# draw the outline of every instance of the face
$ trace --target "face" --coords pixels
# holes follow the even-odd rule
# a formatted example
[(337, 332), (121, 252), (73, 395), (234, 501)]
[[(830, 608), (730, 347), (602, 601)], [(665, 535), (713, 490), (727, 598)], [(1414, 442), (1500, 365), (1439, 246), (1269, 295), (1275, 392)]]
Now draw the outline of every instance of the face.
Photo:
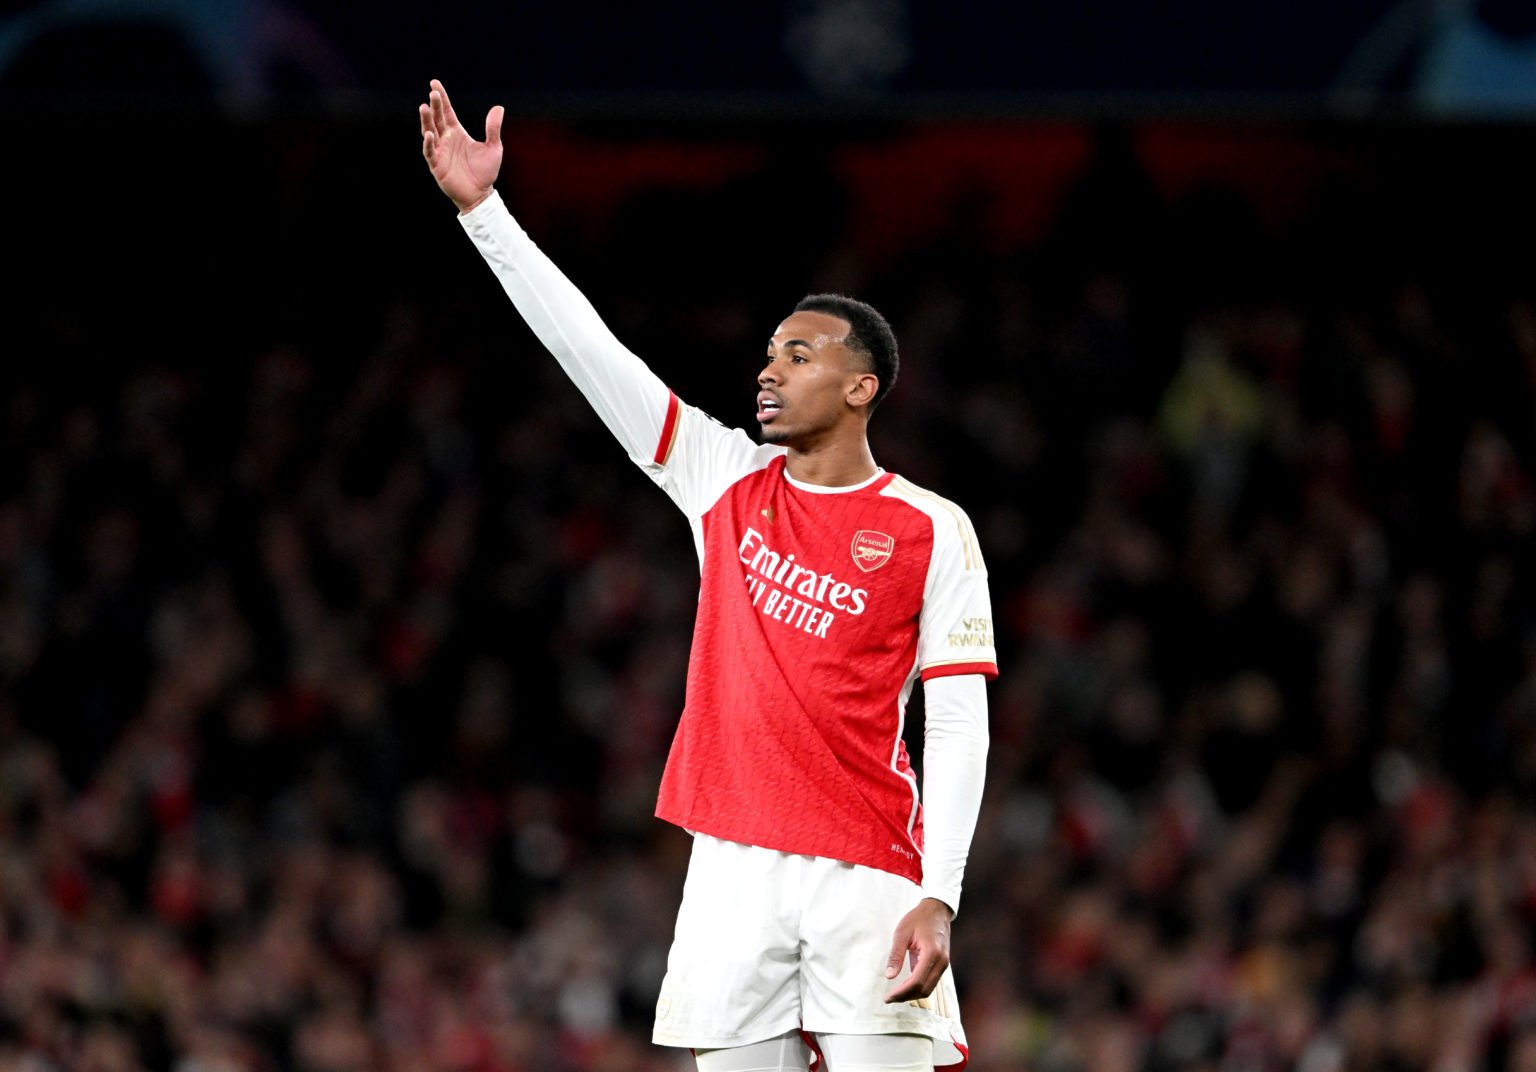
[(768, 343), (765, 365), (758, 378), (757, 415), (764, 443), (806, 443), (836, 428), (841, 422), (860, 417), (858, 407), (872, 398), (878, 382), (859, 355), (844, 344), (850, 325), (840, 317), (821, 312), (797, 311), (781, 323)]

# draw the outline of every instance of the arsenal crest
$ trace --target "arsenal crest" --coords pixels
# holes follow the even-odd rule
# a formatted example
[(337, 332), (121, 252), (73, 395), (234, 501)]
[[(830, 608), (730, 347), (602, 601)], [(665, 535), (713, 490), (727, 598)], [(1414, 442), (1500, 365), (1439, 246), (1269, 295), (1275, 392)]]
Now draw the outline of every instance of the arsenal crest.
[(855, 566), (866, 572), (872, 571), (884, 565), (890, 558), (894, 549), (894, 538), (886, 534), (870, 530), (859, 530), (854, 535), (851, 546), (851, 553)]

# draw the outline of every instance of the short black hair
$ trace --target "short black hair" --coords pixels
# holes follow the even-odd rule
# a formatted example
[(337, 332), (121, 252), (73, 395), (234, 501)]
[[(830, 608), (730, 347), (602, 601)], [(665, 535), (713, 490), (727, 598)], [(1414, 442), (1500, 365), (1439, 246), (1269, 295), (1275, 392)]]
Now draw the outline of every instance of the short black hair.
[(866, 358), (878, 380), (878, 388), (868, 407), (872, 411), (895, 384), (899, 370), (898, 346), (893, 330), (883, 315), (867, 303), (842, 294), (822, 293), (808, 295), (799, 301), (794, 311), (812, 311), (836, 316), (848, 322), (850, 329), (844, 341), (848, 347)]

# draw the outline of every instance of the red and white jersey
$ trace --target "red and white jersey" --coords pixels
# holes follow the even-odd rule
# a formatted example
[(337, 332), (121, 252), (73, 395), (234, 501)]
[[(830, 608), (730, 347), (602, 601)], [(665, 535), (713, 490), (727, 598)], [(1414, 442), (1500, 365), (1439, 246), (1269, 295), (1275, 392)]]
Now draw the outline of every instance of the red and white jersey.
[(788, 852), (830, 857), (906, 875), (921, 884), (922, 821), (918, 790), (902, 740), (905, 706), (916, 678), (969, 673), (996, 674), (986, 575), (971, 524), (958, 507), (888, 472), (854, 488), (834, 489), (798, 483), (786, 474), (783, 448), (762, 446), (669, 397), (676, 418), (665, 423), (652, 475), (689, 517), (701, 558), (701, 590), (683, 714), (663, 778), (657, 814), (688, 829)]
[(885, 471), (857, 487), (831, 488), (798, 483), (785, 473), (785, 448), (762, 444), (686, 405), (610, 334), (582, 295), (550, 265), (494, 197), (460, 219), (520, 311), (630, 455), (684, 512), (692, 528), (703, 574), (684, 708), (662, 781), (656, 814), (689, 830), (773, 849), (858, 863), (922, 881), (922, 805), (902, 739), (906, 703), (917, 679), (962, 674), (997, 674), (986, 573), (972, 526), (959, 507)]

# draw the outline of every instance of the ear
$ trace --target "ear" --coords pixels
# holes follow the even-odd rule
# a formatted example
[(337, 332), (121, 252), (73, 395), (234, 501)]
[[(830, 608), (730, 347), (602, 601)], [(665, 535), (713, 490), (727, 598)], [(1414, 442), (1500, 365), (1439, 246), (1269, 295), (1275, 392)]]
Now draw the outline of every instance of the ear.
[(879, 389), (879, 378), (873, 373), (857, 373), (854, 378), (845, 398), (849, 405), (856, 408), (866, 406), (873, 400)]

